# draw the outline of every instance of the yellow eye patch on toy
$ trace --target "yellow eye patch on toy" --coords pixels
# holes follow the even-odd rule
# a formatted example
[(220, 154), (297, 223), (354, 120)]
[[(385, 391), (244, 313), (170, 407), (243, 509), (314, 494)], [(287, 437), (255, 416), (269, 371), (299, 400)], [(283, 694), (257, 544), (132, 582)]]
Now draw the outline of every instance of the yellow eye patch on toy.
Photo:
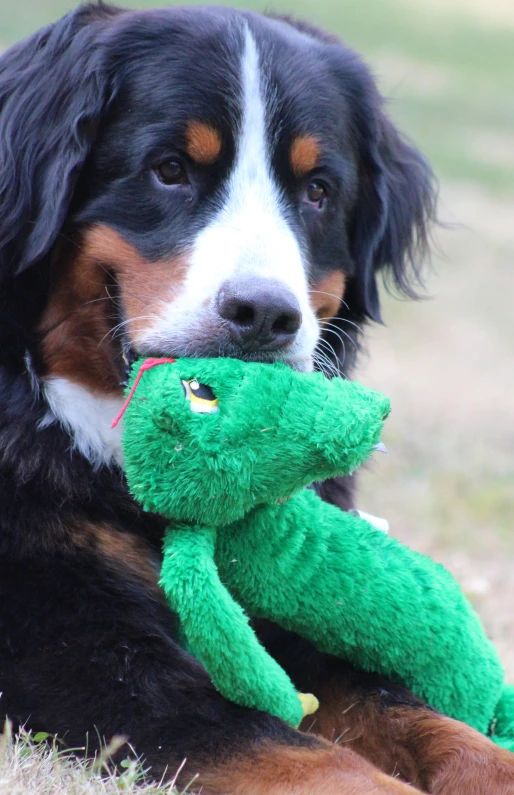
[(214, 413), (219, 411), (219, 402), (211, 388), (204, 384), (199, 383), (196, 379), (182, 380), (182, 383), (186, 397), (190, 402), (190, 410), (196, 413)]

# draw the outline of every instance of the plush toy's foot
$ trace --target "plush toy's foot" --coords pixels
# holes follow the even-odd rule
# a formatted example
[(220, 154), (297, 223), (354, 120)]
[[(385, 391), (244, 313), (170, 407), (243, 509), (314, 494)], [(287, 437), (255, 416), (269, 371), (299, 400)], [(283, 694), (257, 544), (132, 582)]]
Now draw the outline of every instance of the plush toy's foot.
[(319, 701), (313, 694), (309, 693), (297, 693), (298, 697), (302, 705), (303, 713), (303, 717), (310, 715), (314, 713), (318, 710), (319, 706)]

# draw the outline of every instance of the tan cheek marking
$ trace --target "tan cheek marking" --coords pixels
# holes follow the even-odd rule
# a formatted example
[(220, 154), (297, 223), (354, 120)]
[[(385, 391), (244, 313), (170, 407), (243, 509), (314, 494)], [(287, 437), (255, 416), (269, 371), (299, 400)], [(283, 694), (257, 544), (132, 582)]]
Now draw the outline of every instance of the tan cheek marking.
[(320, 154), (320, 147), (318, 142), (314, 136), (308, 135), (296, 137), (291, 144), (290, 157), (291, 166), (295, 175), (300, 177), (304, 176), (313, 169), (317, 165)]
[(208, 165), (214, 163), (221, 153), (222, 143), (220, 135), (215, 129), (208, 125), (200, 122), (191, 122), (188, 126), (185, 134), (186, 140), (186, 151), (190, 158), (197, 163), (203, 165)]
[(137, 342), (137, 336), (151, 325), (163, 312), (176, 295), (186, 276), (188, 268), (187, 255), (179, 255), (170, 260), (147, 261), (113, 229), (105, 226), (98, 226), (88, 232), (85, 245), (91, 257), (105, 265), (114, 272), (120, 291), (122, 302), (128, 322), (124, 327), (125, 332), (132, 342)]
[(337, 315), (344, 295), (346, 281), (346, 277), (344, 273), (340, 271), (332, 271), (320, 281), (314, 284), (310, 292), (310, 303), (322, 326), (324, 321), (328, 321)]
[(41, 349), (46, 368), (46, 375), (64, 377), (81, 384), (100, 394), (119, 393), (119, 372), (115, 362), (116, 350), (109, 337), (110, 325), (109, 315), (113, 310), (105, 292), (106, 274), (95, 264), (82, 255), (73, 259), (67, 257), (58, 264), (59, 275), (38, 329), (42, 336)]
[(41, 346), (47, 374), (64, 377), (88, 387), (91, 391), (102, 394), (120, 393), (119, 346), (113, 338), (113, 329), (117, 321), (114, 316), (114, 308), (107, 291), (107, 271), (112, 270), (118, 283), (127, 323), (124, 328), (131, 342), (157, 318), (167, 303), (171, 302), (187, 271), (185, 256), (149, 263), (114, 230), (104, 225), (99, 225), (85, 232), (82, 238), (79, 256), (63, 257), (57, 266), (59, 274), (48, 305), (38, 329), (43, 336)]

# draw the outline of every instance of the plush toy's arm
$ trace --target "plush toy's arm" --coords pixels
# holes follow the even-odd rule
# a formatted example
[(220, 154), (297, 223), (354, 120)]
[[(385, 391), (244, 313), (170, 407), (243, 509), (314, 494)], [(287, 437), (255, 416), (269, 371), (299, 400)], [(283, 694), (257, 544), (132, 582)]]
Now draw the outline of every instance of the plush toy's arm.
[(253, 511), (241, 521), (219, 531), (216, 559), (223, 579), (232, 594), (251, 615), (266, 617), (310, 640), (321, 650), (347, 659), (362, 669), (380, 673), (406, 685), (418, 696), (440, 710), (487, 732), (500, 696), (503, 680), (503, 670), (495, 649), (488, 640), (477, 617), (452, 576), (439, 565), (372, 528), (367, 522), (324, 503), (311, 490), (305, 490), (283, 505), (267, 506)]
[(285, 672), (269, 655), (257, 639), (242, 608), (234, 601), (221, 581), (213, 558), (216, 532), (213, 528), (181, 525), (167, 530), (164, 543), (164, 557), (160, 583), (171, 607), (179, 615), (188, 650), (202, 662), (217, 689), (227, 698), (244, 706), (269, 712), (297, 727), (304, 714), (303, 702)]

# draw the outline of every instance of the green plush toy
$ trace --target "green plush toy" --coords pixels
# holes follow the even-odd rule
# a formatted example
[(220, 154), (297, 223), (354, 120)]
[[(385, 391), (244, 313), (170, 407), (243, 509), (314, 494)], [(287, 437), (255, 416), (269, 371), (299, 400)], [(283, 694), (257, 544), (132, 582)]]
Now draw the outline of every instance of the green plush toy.
[(148, 360), (135, 366), (131, 392), (125, 406), (124, 447), (125, 469), (130, 489), (144, 509), (164, 515), (170, 522), (165, 539), (161, 582), (170, 605), (179, 617), (184, 645), (203, 663), (217, 689), (226, 697), (242, 705), (267, 711), (295, 725), (318, 705), (313, 695), (297, 693), (288, 676), (262, 647), (249, 624), (248, 615), (267, 618), (311, 641), (320, 651), (342, 657), (361, 669), (382, 674), (404, 685), (435, 708), (480, 730), (514, 751), (514, 688), (505, 685), (502, 665), (479, 620), (451, 575), (441, 566), (374, 529), (368, 522), (325, 503), (306, 485), (356, 470), (376, 448), (390, 404), (384, 396), (342, 379), (327, 380), (319, 373), (300, 374), (281, 364), (244, 363), (233, 359), (183, 360)]

